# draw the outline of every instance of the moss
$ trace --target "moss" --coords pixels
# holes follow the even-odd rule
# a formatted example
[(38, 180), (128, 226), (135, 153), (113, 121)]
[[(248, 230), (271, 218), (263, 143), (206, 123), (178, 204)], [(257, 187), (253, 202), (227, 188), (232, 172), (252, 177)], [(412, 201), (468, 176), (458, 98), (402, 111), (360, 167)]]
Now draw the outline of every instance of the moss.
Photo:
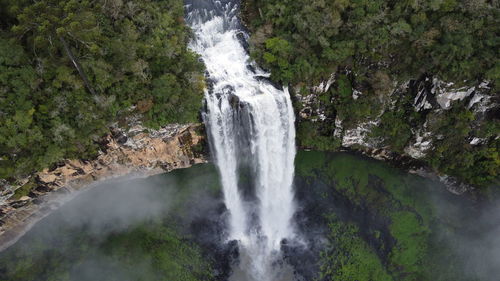
[(420, 280), (417, 272), (422, 271), (422, 266), (427, 253), (427, 241), (429, 230), (427, 226), (421, 224), (415, 213), (406, 211), (405, 211), (391, 213), (391, 218), (390, 231), (392, 236), (396, 238), (397, 242), (396, 246), (392, 249), (390, 257), (391, 267), (392, 271), (397, 272), (404, 272), (405, 280)]
[(303, 151), (299, 151), (296, 156), (295, 161), (295, 173), (301, 177), (315, 177), (315, 172), (322, 168), (326, 160), (327, 156), (325, 153), (317, 151), (309, 151), (307, 152)]
[[(364, 215), (347, 216), (344, 222), (335, 221), (330, 227), (339, 237), (330, 237), (331, 243), (343, 243), (345, 247), (322, 257), (326, 274), (332, 278), (327, 280), (389, 280), (382, 272), (386, 272), (396, 280), (426, 280), (423, 276), (427, 258), (429, 254), (428, 250), (430, 226), (435, 216), (434, 210), (429, 203), (429, 197), (426, 195), (431, 187), (430, 182), (411, 175), (407, 175), (381, 162), (365, 159), (344, 153), (301, 152), (297, 156), (296, 172), (299, 177), (308, 178), (311, 186), (315, 186), (315, 180), (327, 183), (334, 193), (348, 201), (351, 207)], [(358, 260), (358, 253), (363, 253), (367, 258)], [(341, 241), (345, 236), (352, 240), (348, 243)], [(354, 268), (363, 268), (357, 276)], [(376, 269), (379, 263), (383, 265), (382, 270)], [(359, 220), (354, 218), (359, 216), (369, 218)], [(377, 277), (367, 277), (370, 273)], [(340, 265), (335, 259), (341, 259)], [(362, 234), (360, 228), (364, 229)]]
[(360, 280), (381, 281), (389, 281), (394, 279), (388, 273), (379, 259), (375, 251), (360, 236), (359, 228), (355, 224), (339, 221), (335, 216), (331, 216), (329, 226), (330, 231), (329, 236), (329, 243), (326, 248), (321, 254), (322, 259), (320, 280), (331, 280), (354, 281)]
[[(198, 248), (194, 245), (182, 240), (180, 236), (165, 226), (157, 225), (150, 226), (144, 225), (127, 232), (111, 236), (101, 245), (103, 252), (117, 261), (130, 266), (130, 270), (129, 274), (139, 280), (166, 280), (193, 281), (200, 280), (211, 276), (210, 269), (207, 264), (203, 259)], [(151, 259), (151, 269), (135, 271), (134, 264), (140, 264), (143, 259)]]
[(25, 184), (17, 189), (15, 191), (12, 197), (12, 198), (17, 200), (24, 196), (28, 196), (28, 195), (32, 189), (36, 187), (36, 185), (34, 179), (30, 179), (30, 181)]
[[(36, 238), (26, 241), (27, 245), (17, 245), (3, 253), (0, 257), (2, 274), (2, 281), (43, 280), (94, 280), (96, 274), (103, 281), (121, 280), (120, 276), (127, 276), (127, 280), (173, 280), (186, 281), (211, 280), (211, 270), (208, 262), (203, 259), (199, 248), (185, 241), (176, 233), (169, 228), (158, 224), (144, 224), (122, 232), (113, 234), (104, 239), (96, 239), (89, 233), (82, 233), (76, 236), (73, 231), (69, 237), (62, 237), (61, 233), (71, 233), (66, 229), (60, 229), (58, 245), (52, 245), (47, 241)], [(88, 275), (88, 265), (92, 265), (92, 277)]]

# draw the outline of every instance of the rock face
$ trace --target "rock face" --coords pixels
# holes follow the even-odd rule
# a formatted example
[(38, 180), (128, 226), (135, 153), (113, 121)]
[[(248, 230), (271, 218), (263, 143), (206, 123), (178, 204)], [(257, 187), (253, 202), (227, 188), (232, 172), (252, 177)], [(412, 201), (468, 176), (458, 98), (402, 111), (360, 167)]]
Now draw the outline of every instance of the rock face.
[[(127, 130), (113, 128), (108, 136), (103, 140), (102, 147), (98, 157), (93, 160), (67, 160), (51, 170), (46, 169), (20, 181), (16, 186), (3, 186), (3, 199), (0, 203), (0, 250), (7, 248), (26, 232), (32, 225), (58, 207), (75, 192), (89, 187), (102, 180), (120, 177), (144, 177), (177, 169), (190, 167), (194, 164), (206, 162), (205, 137), (199, 132), (203, 130), (202, 124), (190, 124), (186, 125), (169, 125), (158, 130), (153, 130), (137, 125)], [(28, 195), (16, 196), (16, 189), (30, 188)]]
[[(472, 186), (461, 183), (456, 179), (426, 167), (426, 159), (435, 149), (436, 142), (443, 140), (444, 136), (438, 133), (439, 122), (446, 118), (446, 113), (459, 107), (463, 107), (472, 112), (475, 121), (469, 124), (471, 128), (475, 128), (484, 120), (498, 113), (500, 109), (497, 93), (491, 91), (490, 82), (486, 81), (465, 87), (459, 87), (451, 83), (447, 83), (431, 76), (424, 76), (418, 79), (394, 84), (381, 95), (374, 91), (370, 93), (364, 93), (370, 88), (365, 85), (349, 85), (348, 92), (352, 93), (350, 101), (346, 102), (348, 97), (339, 95), (339, 87), (332, 74), (330, 79), (304, 93), (302, 85), (292, 87), (299, 126), (303, 122), (315, 128), (316, 132), (307, 132), (307, 136), (314, 134), (334, 139), (340, 144), (340, 150), (350, 150), (359, 151), (376, 159), (396, 162), (398, 166), (402, 166), (411, 171), (421, 171), (417, 174), (437, 179), (444, 183), (452, 193), (459, 194), (473, 190)], [(386, 112), (395, 112), (398, 107), (405, 111), (404, 116), (412, 114), (419, 117), (410, 123), (410, 135), (403, 147), (398, 149), (398, 153), (384, 141), (384, 136), (373, 134), (374, 129), (383, 124), (382, 115)], [(485, 145), (500, 138), (498, 134), (494, 140), (471, 134), (463, 141), (473, 146)], [(341, 114), (339, 107), (366, 108), (368, 103), (373, 110), (365, 114), (351, 115)], [(328, 94), (328, 88), (332, 88), (336, 85), (337, 89)], [(339, 72), (339, 75), (350, 75), (350, 73)]]

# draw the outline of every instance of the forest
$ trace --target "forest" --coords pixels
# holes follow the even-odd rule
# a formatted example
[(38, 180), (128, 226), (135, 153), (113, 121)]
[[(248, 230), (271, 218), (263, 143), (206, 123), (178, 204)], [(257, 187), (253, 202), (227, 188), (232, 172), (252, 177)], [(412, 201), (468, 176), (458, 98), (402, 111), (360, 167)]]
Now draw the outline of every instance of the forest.
[[(498, 108), (484, 114), (477, 114), (463, 101), (453, 109), (441, 112), (432, 109), (414, 112), (414, 93), (394, 91), (395, 85), (415, 84), (434, 79), (454, 83), (455, 87), (471, 87), (484, 81), (488, 86), (489, 95), (498, 103), (500, 79), (500, 61), (498, 57), (500, 42), (500, 5), (498, 1), (433, 0), (427, 1), (408, 0), (400, 1), (376, 0), (293, 0), (244, 0), (242, 17), (251, 34), (250, 49), (251, 56), (262, 66), (270, 71), (274, 80), (290, 85), (292, 90), (300, 96), (316, 95), (326, 116), (325, 122), (298, 121), (298, 141), (304, 147), (323, 150), (338, 150), (342, 140), (335, 136), (335, 120), (340, 120), (348, 127), (353, 127), (369, 120), (378, 120), (379, 125), (370, 133), (370, 137), (384, 140), (379, 145), (401, 154), (415, 135), (416, 127), (426, 127), (434, 136), (432, 149), (422, 161), (439, 172), (454, 176), (465, 182), (479, 186), (490, 186), (500, 174), (500, 141), (497, 136), (500, 130)], [(310, 89), (331, 77), (333, 72), (335, 81), (326, 93), (318, 93)], [(473, 146), (469, 143), (475, 137), (486, 139), (482, 145)], [(354, 89), (363, 94), (353, 98)]]
[(498, 281), (500, 257), (500, 1), (494, 0), (50, 0), (0, 0), (0, 281), (112, 281), (336, 281)]
[[(482, 0), (469, 1), (459, 0), (406, 1), (331, 0), (299, 1), (281, 0), (247, 0), (242, 2), (242, 18), (250, 33), (250, 55), (264, 68), (270, 71), (273, 80), (294, 86), (302, 96), (310, 93), (310, 86), (315, 85), (336, 73), (336, 81), (329, 91), (319, 97), (328, 114), (326, 123), (298, 122), (299, 146), (324, 150), (337, 150), (342, 142), (333, 136), (334, 118), (342, 118), (344, 123), (353, 125), (380, 114), (381, 125), (372, 133), (372, 137), (383, 137), (383, 145), (401, 154), (414, 134), (412, 128), (430, 118), (434, 120), (432, 130), (444, 138), (435, 140), (433, 150), (423, 161), (438, 171), (455, 176), (471, 184), (482, 186), (490, 185), (500, 174), (500, 140), (496, 137), (500, 127), (496, 112), (481, 117), (464, 107), (437, 114), (427, 111), (421, 113), (412, 112), (412, 97), (404, 94), (390, 110), (384, 103), (395, 84), (431, 77), (453, 82), (458, 86), (476, 85), (487, 80), (492, 95), (497, 101), (500, 75), (499, 47), (500, 11), (498, 2)], [(55, 164), (63, 158), (89, 159), (97, 154), (100, 140), (113, 124), (126, 124), (131, 118), (153, 128), (167, 123), (199, 121), (204, 86), (203, 63), (186, 47), (192, 34), (184, 21), (183, 1), (79, 0), (0, 0), (0, 179), (12, 179)], [(473, 136), (486, 140), (483, 145), (473, 147), (468, 144)], [(367, 93), (356, 100), (351, 97), (354, 87)]]
[(136, 116), (147, 126), (155, 128), (168, 123), (197, 121), (204, 89), (203, 65), (195, 54), (186, 48), (191, 32), (184, 22), (183, 1), (73, 0), (47, 0), (39, 1), (17, 0), (0, 0), (0, 178), (10, 179), (53, 165), (65, 158), (90, 158), (97, 154), (100, 138), (108, 132), (111, 125)]
[(338, 68), (348, 68), (357, 73), (359, 79), (375, 79), (387, 76), (396, 80), (404, 80), (426, 73), (437, 75), (442, 79), (452, 81), (469, 81), (486, 79), (498, 82), (500, 78), (500, 64), (498, 60), (499, 4), (495, 1), (477, 1), (443, 0), (421, 1), (412, 0), (398, 1), (376, 0), (331, 0), (300, 1), (282, 0), (244, 0), (246, 20), (253, 32), (252, 43), (253, 56), (271, 70), (275, 79), (285, 82), (300, 82), (319, 81), (327, 77)]

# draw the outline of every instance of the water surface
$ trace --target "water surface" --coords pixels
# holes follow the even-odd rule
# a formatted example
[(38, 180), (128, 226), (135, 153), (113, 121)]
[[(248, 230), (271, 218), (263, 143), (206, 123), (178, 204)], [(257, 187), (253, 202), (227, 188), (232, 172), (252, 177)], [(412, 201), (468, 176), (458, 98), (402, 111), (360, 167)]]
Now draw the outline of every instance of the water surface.
[[(293, 219), (294, 225), (303, 237), (302, 241), (282, 241), (285, 263), (272, 265), (278, 267), (288, 267), (277, 280), (486, 280), (497, 280), (500, 243), (498, 238), (500, 210), (492, 206), (480, 206), (466, 199), (446, 192), (441, 184), (410, 175), (381, 162), (350, 154), (338, 153), (302, 152), (297, 154), (294, 186), (298, 210)], [(225, 280), (248, 281), (248, 261), (232, 242), (227, 242), (227, 210), (224, 204), (218, 173), (213, 165), (203, 164), (187, 169), (139, 180), (106, 183), (83, 193), (43, 220), (8, 250), (0, 253), (0, 280), (126, 280)]]

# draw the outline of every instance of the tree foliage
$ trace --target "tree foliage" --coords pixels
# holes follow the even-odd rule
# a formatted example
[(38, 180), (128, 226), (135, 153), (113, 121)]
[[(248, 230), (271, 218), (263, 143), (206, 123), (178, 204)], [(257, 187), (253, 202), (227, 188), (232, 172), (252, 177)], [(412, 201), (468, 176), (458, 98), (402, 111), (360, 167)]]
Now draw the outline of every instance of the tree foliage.
[[(272, 78), (292, 85), (296, 93), (304, 96), (315, 95), (317, 101), (309, 102), (327, 117), (324, 121), (313, 126), (306, 121), (299, 120), (298, 138), (301, 145), (322, 150), (335, 150), (340, 142), (341, 132), (335, 132), (332, 123), (338, 120), (343, 130), (356, 129), (369, 121), (377, 121), (369, 135), (378, 145), (394, 152), (403, 153), (410, 143), (416, 139), (417, 128), (423, 128), (427, 120), (431, 121), (432, 147), (426, 157), (421, 159), (440, 173), (451, 175), (471, 184), (483, 186), (493, 183), (500, 173), (498, 129), (498, 113), (474, 114), (464, 103), (456, 104), (456, 108), (438, 113), (427, 110), (416, 112), (414, 106), (416, 93), (412, 87), (402, 93), (396, 92), (395, 86), (411, 81), (420, 83), (427, 78), (435, 78), (454, 83), (456, 87), (477, 85), (488, 80), (488, 93), (496, 102), (500, 83), (500, 66), (498, 58), (500, 25), (500, 7), (496, 1), (434, 0), (430, 1), (350, 0), (296, 0), (246, 0), (244, 4), (244, 20), (252, 33), (250, 50), (252, 56), (272, 73)], [(335, 79), (326, 93), (312, 90), (314, 86), (329, 80), (333, 72)], [(475, 136), (484, 142), (476, 146), (470, 143)], [(314, 108), (310, 120), (317, 121)]]
[[(427, 1), (351, 0), (315, 0), (311, 1), (299, 0), (249, 0), (244, 2), (245, 20), (254, 34), (252, 41), (252, 55), (272, 71), (273, 77), (284, 82), (315, 81), (327, 78), (337, 66), (352, 68), (358, 75), (367, 76), (376, 69), (383, 68), (399, 79), (417, 78), (423, 73), (432, 73), (446, 80), (457, 81), (486, 79), (499, 82), (498, 69), (499, 24), (500, 10), (496, 2), (487, 1), (441, 0)], [(284, 61), (269, 59), (271, 54), (275, 55), (269, 47), (269, 41), (277, 38), (282, 42), (276, 48), (286, 54), (277, 57), (287, 62), (287, 68), (283, 68)]]
[(98, 149), (96, 141), (105, 133), (110, 122), (122, 119), (131, 114), (139, 114), (147, 126), (157, 127), (165, 123), (197, 121), (204, 87), (202, 65), (197, 56), (187, 49), (190, 31), (183, 21), (183, 2), (179, 0), (145, 1), (113, 0), (109, 1), (69, 0), (49, 0), (35, 1), (1, 0), (0, 36), (0, 178), (12, 177), (51, 165), (64, 157), (92, 157)]

